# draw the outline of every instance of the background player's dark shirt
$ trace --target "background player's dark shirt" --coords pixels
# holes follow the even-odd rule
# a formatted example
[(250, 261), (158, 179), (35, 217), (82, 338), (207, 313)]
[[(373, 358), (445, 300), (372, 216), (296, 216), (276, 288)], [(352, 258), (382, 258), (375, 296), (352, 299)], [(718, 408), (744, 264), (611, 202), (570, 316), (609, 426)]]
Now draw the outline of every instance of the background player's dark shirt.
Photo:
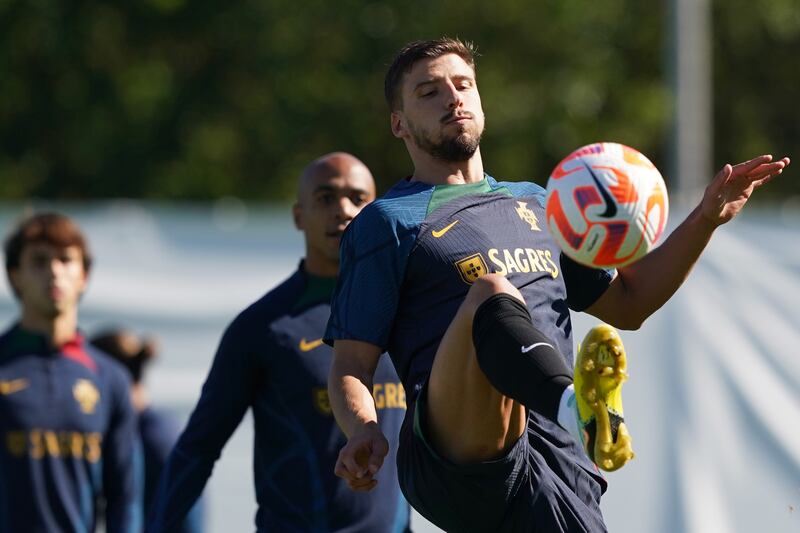
[(142, 527), (141, 499), (142, 481), (141, 455), (135, 414), (130, 402), (130, 381), (121, 366), (78, 337), (57, 350), (51, 349), (44, 337), (14, 326), (0, 337), (0, 489), (0, 532), (91, 532), (96, 528), (98, 499), (105, 498), (105, 524), (109, 532), (140, 532)]
[[(144, 461), (144, 515), (148, 516), (154, 506), (156, 493), (161, 475), (168, 459), (169, 454), (178, 438), (180, 429), (175, 419), (168, 413), (162, 410), (149, 407), (138, 413), (138, 426), (142, 445)], [(174, 529), (175, 533), (200, 533), (204, 530), (203, 526), (204, 516), (204, 499), (200, 498), (180, 525)]]
[(572, 336), (569, 309), (582, 310), (592, 304), (606, 289), (612, 277), (610, 272), (583, 267), (564, 257), (548, 232), (543, 206), (544, 189), (532, 183), (499, 183), (487, 175), (480, 183), (436, 186), (418, 182), (402, 181), (380, 199), (367, 206), (349, 226), (343, 238), (340, 277), (334, 297), (331, 317), (326, 333), (326, 340), (353, 339), (368, 342), (388, 351), (412, 400), (429, 373), (437, 347), (473, 281), (485, 273), (502, 273), (521, 291), (536, 327), (555, 343), (571, 368), (573, 360)]
[(255, 427), (254, 466), (257, 507), (256, 524), (259, 531), (290, 532), (389, 532), (406, 530), (410, 509), (400, 493), (395, 464), (397, 437), (405, 411), (405, 394), (388, 357), (383, 356), (375, 373), (374, 392), (380, 425), (390, 442), (390, 452), (378, 476), (378, 487), (367, 493), (352, 492), (333, 472), (339, 450), (347, 441), (333, 418), (327, 392), (327, 380), (333, 351), (321, 341), (330, 312), (330, 299), (335, 281), (307, 275), (302, 268), (239, 315), (225, 332), (199, 401), (168, 462), (157, 496), (157, 507), (150, 520), (148, 531), (168, 531), (186, 512), (201, 491), (222, 448), (248, 408), (252, 408)]

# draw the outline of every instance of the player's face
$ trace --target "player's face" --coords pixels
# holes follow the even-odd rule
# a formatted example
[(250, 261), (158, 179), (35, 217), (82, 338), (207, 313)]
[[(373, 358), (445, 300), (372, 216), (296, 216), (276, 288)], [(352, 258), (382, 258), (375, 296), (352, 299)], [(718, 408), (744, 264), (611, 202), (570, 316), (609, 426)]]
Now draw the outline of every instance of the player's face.
[(403, 109), (393, 113), (392, 120), (395, 135), (405, 139), (423, 151), (439, 159), (454, 162), (465, 161), (472, 157), (479, 145), (484, 128), (485, 119), (473, 69), (457, 54), (448, 54), (434, 59), (418, 60), (404, 78), (402, 88)]
[(375, 199), (375, 187), (373, 179), (366, 167), (359, 165), (345, 165), (344, 168), (332, 168), (319, 172), (312, 178), (298, 204), (296, 212), (296, 224), (305, 234), (308, 260), (319, 259), (338, 264), (339, 256), (339, 247), (342, 235), (345, 229), (355, 216), (370, 202)]
[(78, 246), (58, 247), (45, 243), (31, 243), (24, 247), (21, 254), (19, 268), (10, 271), (10, 278), (18, 294), (25, 313), (44, 319), (53, 319), (63, 313), (74, 310), (77, 306), (81, 295), (86, 287), (87, 276), (84, 268), (82, 251)]

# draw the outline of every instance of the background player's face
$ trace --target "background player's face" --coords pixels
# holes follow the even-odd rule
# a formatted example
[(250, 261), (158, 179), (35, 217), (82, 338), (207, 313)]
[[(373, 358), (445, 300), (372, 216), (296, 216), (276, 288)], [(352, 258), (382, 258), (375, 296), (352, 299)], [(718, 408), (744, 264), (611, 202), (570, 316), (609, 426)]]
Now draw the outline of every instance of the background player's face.
[(442, 160), (456, 162), (469, 160), (478, 148), (484, 128), (485, 119), (473, 69), (457, 54), (448, 54), (434, 59), (424, 59), (416, 62), (405, 76), (401, 89), (403, 108), (392, 113), (392, 124), (395, 135), (432, 156)]
[(10, 279), (20, 299), (24, 314), (44, 319), (52, 319), (65, 312), (73, 311), (77, 306), (81, 295), (86, 287), (87, 277), (84, 267), (82, 250), (77, 246), (58, 247), (42, 242), (38, 243), (34, 242), (25, 246), (21, 252), (19, 267), (9, 272)]
[(333, 276), (338, 269), (339, 247), (342, 235), (346, 227), (364, 206), (375, 199), (375, 185), (371, 173), (363, 163), (350, 156), (334, 156), (308, 170), (302, 179), (297, 203), (294, 208), (295, 225), (305, 233), (306, 245), (306, 264), (324, 265), (327, 269), (333, 267)]

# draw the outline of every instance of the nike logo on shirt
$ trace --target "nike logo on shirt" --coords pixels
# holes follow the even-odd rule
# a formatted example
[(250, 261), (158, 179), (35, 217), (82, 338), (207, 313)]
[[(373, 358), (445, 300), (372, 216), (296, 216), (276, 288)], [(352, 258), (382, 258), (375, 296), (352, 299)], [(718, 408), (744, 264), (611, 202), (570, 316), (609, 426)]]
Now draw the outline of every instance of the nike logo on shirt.
[(457, 223), (458, 223), (458, 220), (456, 220), (440, 230), (432, 230), (431, 233), (432, 234), (434, 238), (440, 238), (446, 233)]
[(15, 380), (5, 381), (0, 381), (0, 394), (5, 395), (9, 395), (19, 391), (23, 390), (28, 387), (29, 383), (27, 379), (23, 378), (13, 379)]
[(307, 352), (312, 350), (322, 345), (323, 341), (321, 338), (316, 340), (308, 341), (304, 338), (300, 340), (299, 349), (303, 352)]

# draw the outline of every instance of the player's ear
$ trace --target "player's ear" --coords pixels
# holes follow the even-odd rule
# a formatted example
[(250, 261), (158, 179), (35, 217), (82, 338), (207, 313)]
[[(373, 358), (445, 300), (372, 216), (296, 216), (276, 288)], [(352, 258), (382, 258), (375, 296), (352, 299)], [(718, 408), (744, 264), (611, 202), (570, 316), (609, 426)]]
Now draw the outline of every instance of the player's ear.
[(401, 111), (392, 111), (390, 118), (390, 122), (392, 133), (395, 137), (399, 138), (403, 138), (406, 133), (406, 129), (405, 120), (403, 116)]
[(7, 271), (7, 276), (9, 284), (12, 290), (12, 293), (19, 297), (18, 284), (18, 269), (14, 268)]
[(80, 291), (80, 295), (83, 295), (88, 287), (89, 273), (84, 267), (82, 270), (82, 275)]
[(302, 211), (300, 204), (297, 201), (292, 207), (292, 213), (295, 226), (298, 230), (303, 230)]
[(80, 284), (78, 292), (78, 300), (81, 301), (87, 290), (89, 281), (90, 271), (86, 269), (86, 267), (82, 263)]

